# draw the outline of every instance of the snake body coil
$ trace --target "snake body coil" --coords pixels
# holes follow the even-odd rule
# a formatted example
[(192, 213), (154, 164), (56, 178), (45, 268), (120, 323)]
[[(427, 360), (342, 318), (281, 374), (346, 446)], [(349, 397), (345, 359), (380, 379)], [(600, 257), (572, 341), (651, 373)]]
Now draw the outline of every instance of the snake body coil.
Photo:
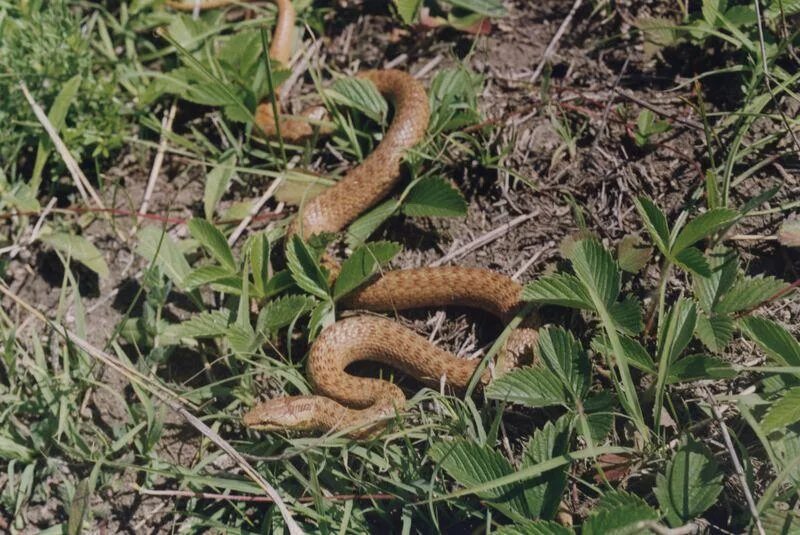
[[(380, 429), (403, 408), (405, 397), (401, 389), (388, 381), (353, 376), (344, 371), (350, 363), (362, 360), (376, 361), (397, 368), (431, 386), (438, 386), (443, 378), (452, 389), (464, 390), (477, 368), (477, 362), (461, 359), (441, 349), (399, 324), (380, 317), (357, 316), (341, 320), (326, 328), (312, 345), (307, 362), (308, 376), (317, 395), (276, 398), (257, 405), (243, 416), (244, 424), (253, 428), (269, 430), (341, 431), (352, 437), (366, 437)], [(424, 138), (430, 115), (426, 91), (420, 83), (408, 74), (397, 70), (375, 70), (359, 73), (360, 77), (371, 81), (382, 95), (394, 104), (394, 117), (380, 144), (369, 156), (336, 184), (305, 204), (288, 231), (290, 236), (296, 233), (304, 238), (323, 232), (339, 232), (362, 213), (388, 195), (400, 178), (400, 163), (405, 153)], [(520, 309), (521, 286), (509, 278), (484, 268), (443, 267), (389, 271), (349, 295), (341, 302), (347, 308), (386, 311), (452, 305), (476, 307), (507, 321)], [(295, 14), (290, 0), (274, 0), (278, 7), (278, 17), (269, 56), (285, 65), (290, 60)], [(276, 120), (270, 103), (262, 103), (257, 109), (255, 122), (269, 138), (276, 133), (278, 124), (282, 135), (290, 140), (307, 136), (311, 130), (307, 122), (281, 117)], [(537, 338), (533, 328), (518, 328), (509, 337), (500, 367), (504, 369), (518, 365)], [(233, 0), (207, 0), (199, 4), (200, 10), (230, 4)], [(174, 9), (193, 10), (195, 1), (167, 2)], [(491, 380), (488, 370), (481, 378), (482, 385)]]

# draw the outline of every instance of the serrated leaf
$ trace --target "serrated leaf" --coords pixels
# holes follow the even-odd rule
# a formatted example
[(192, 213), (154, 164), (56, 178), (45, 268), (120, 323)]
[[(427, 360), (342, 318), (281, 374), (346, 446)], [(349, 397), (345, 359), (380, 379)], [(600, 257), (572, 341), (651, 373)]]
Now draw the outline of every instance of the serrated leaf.
[(676, 264), (693, 273), (705, 277), (711, 276), (711, 271), (709, 265), (702, 252), (698, 249), (694, 247), (688, 247), (677, 254), (673, 258)]
[(642, 239), (637, 235), (626, 235), (619, 243), (617, 247), (617, 255), (620, 268), (625, 271), (631, 273), (637, 273), (646, 266), (651, 257), (653, 252), (653, 248), (645, 245)]
[(781, 225), (777, 234), (778, 241), (784, 246), (789, 247), (800, 247), (800, 218), (796, 218), (794, 219), (786, 219)]
[(621, 507), (649, 507), (646, 501), (637, 495), (620, 490), (612, 490), (603, 494), (593, 508), (592, 514), (608, 511), (612, 512)]
[(575, 400), (582, 400), (589, 388), (591, 368), (589, 360), (580, 343), (573, 337), (571, 333), (561, 328), (551, 327), (539, 331), (538, 343), (541, 355), (550, 370), (558, 376), (564, 386)]
[(291, 239), (289, 244), (286, 249), (287, 264), (294, 280), (300, 288), (313, 295), (323, 300), (327, 300), (329, 296), (329, 288), (326, 276), (305, 243), (296, 235)]
[[(653, 374), (657, 371), (652, 359), (646, 349), (637, 341), (624, 335), (619, 335), (620, 342), (626, 357), (632, 366), (647, 373)], [(606, 336), (604, 335), (598, 335), (591, 341), (591, 346), (594, 351), (602, 354), (609, 358), (613, 357), (613, 352)]]
[(326, 327), (333, 324), (335, 321), (335, 311), (332, 301), (328, 300), (323, 300), (317, 304), (315, 308), (311, 312), (308, 328), (309, 332), (309, 341), (314, 340), (321, 331)]
[(672, 255), (676, 255), (688, 247), (713, 234), (722, 228), (727, 226), (736, 220), (739, 216), (739, 212), (735, 210), (723, 208), (711, 209), (688, 222), (685, 226), (678, 234), (671, 248)]
[(235, 153), (231, 153), (226, 156), (208, 173), (206, 177), (203, 197), (205, 218), (210, 221), (213, 217), (216, 206), (224, 194), (235, 172), (235, 167), (237, 163)]
[(634, 296), (627, 295), (624, 300), (613, 303), (608, 310), (612, 319), (619, 329), (629, 335), (635, 335), (641, 332), (644, 328), (640, 303)]
[[(497, 450), (465, 440), (458, 440), (451, 443), (440, 442), (433, 445), (428, 452), (433, 460), (441, 465), (444, 470), (460, 484), (469, 487), (492, 481), (512, 473), (513, 469), (510, 464)], [(530, 512), (524, 491), (524, 486), (518, 484), (501, 486), (478, 493), (478, 496), (504, 511), (525, 518), (530, 518)]]
[(704, 345), (711, 351), (715, 353), (721, 353), (732, 340), (734, 327), (732, 318), (725, 316), (713, 316), (709, 317), (704, 314), (698, 314), (697, 323), (695, 329), (695, 333)]
[(383, 241), (366, 244), (358, 248), (342, 263), (340, 273), (335, 283), (333, 295), (336, 300), (356, 289), (378, 271), (379, 267), (389, 262), (401, 249), (400, 244), (394, 242)]
[(396, 212), (400, 205), (398, 199), (388, 199), (367, 212), (354, 221), (348, 228), (346, 239), (347, 245), (352, 248), (362, 245), (377, 228), (391, 216)]
[(231, 319), (229, 311), (221, 310), (205, 311), (195, 315), (188, 320), (168, 327), (169, 335), (174, 338), (206, 338), (220, 336), (226, 333)]
[(800, 366), (800, 343), (782, 326), (768, 319), (750, 316), (738, 320), (738, 326), (748, 338), (756, 343), (772, 360), (780, 365), (791, 366)]
[(465, 215), (467, 211), (467, 204), (460, 192), (447, 181), (440, 177), (430, 177), (422, 179), (413, 186), (407, 195), (401, 209), (407, 216), (418, 217), (422, 216), (433, 217), (456, 217)]
[(229, 326), (226, 332), (226, 338), (230, 345), (231, 349), (237, 353), (246, 355), (254, 352), (258, 346), (260, 340), (251, 326), (238, 323), (234, 323)]
[(326, 96), (335, 102), (356, 109), (378, 123), (384, 123), (388, 110), (388, 104), (372, 82), (365, 79), (349, 77), (337, 79), (325, 92)]
[(493, 532), (496, 535), (574, 535), (575, 531), (571, 528), (565, 527), (553, 521), (538, 520), (538, 521), (517, 522), (512, 526), (503, 526)]
[(439, 71), (431, 82), (429, 90), (429, 98), (431, 113), (429, 132), (434, 133), (454, 131), (479, 122), (481, 118), (477, 102), (477, 95), (481, 93), (483, 85), (483, 77), (461, 64), (459, 66)]
[(568, 405), (570, 401), (569, 397), (557, 375), (548, 369), (541, 367), (529, 367), (511, 371), (493, 381), (486, 389), (487, 398), (504, 401), (518, 403), (535, 408), (556, 405)]
[(405, 24), (410, 25), (416, 21), (418, 11), (423, 0), (393, 0), (398, 13)]
[(53, 232), (53, 233), (41, 235), (39, 239), (51, 247), (61, 252), (69, 259), (77, 261), (93, 271), (99, 276), (105, 278), (109, 276), (109, 268), (101, 252), (90, 242), (82, 236), (60, 232)]
[(306, 296), (298, 295), (289, 295), (271, 301), (260, 311), (256, 325), (256, 330), (260, 333), (267, 335), (277, 332), (280, 329), (289, 325), (300, 316), (310, 311), (314, 304), (314, 301)]
[[(561, 467), (544, 473), (525, 482), (525, 495), (531, 517), (547, 519), (552, 519), (557, 512), (567, 481), (566, 467)], [(532, 466), (567, 453), (571, 431), (569, 423), (569, 416), (565, 416), (554, 422), (548, 422), (541, 428), (536, 431), (526, 447), (520, 463), (522, 467)]]
[(665, 214), (661, 210), (653, 201), (646, 197), (638, 197), (635, 202), (636, 208), (643, 220), (645, 227), (650, 234), (653, 241), (662, 253), (666, 255), (669, 253), (670, 233), (669, 226)]
[(699, 380), (711, 380), (728, 379), (736, 376), (737, 372), (726, 362), (718, 358), (700, 354), (686, 356), (671, 365), (667, 379), (667, 384), (671, 384), (683, 382), (689, 382)]
[(780, 398), (773, 402), (762, 420), (761, 425), (764, 432), (768, 434), (772, 432), (786, 427), (800, 420), (800, 413), (797, 409), (800, 404), (800, 387), (794, 387), (785, 391)]
[(773, 277), (756, 276), (744, 278), (738, 281), (720, 300), (714, 310), (720, 314), (730, 314), (744, 310), (748, 310), (756, 307), (787, 287), (785, 282)]
[(264, 288), (264, 297), (267, 298), (277, 295), (294, 286), (295, 284), (293, 277), (289, 270), (281, 270), (273, 275), (267, 282)]
[[(208, 284), (232, 277), (237, 277), (236, 271), (231, 271), (224, 267), (212, 265), (210, 266), (202, 266), (191, 271), (184, 279), (184, 285), (187, 290), (193, 289), (203, 285)], [(241, 292), (241, 285), (237, 282), (236, 285)]]
[(611, 307), (616, 301), (620, 291), (620, 279), (618, 267), (611, 254), (602, 245), (599, 241), (591, 239), (581, 241), (576, 244), (573, 254), (569, 257), (576, 275), (590, 295), (593, 291), (607, 308)]
[(677, 450), (674, 457), (668, 464), (664, 474), (658, 474), (654, 491), (660, 507), (665, 514), (669, 524), (674, 527), (679, 526), (705, 512), (716, 500), (722, 490), (722, 474), (716, 462), (706, 448), (700, 443), (689, 441)]
[(718, 246), (709, 253), (709, 266), (711, 270), (710, 276), (693, 275), (692, 279), (694, 295), (703, 311), (710, 315), (721, 296), (728, 292), (736, 277), (738, 265), (738, 255), (726, 247)]
[(543, 304), (550, 304), (587, 310), (595, 310), (590, 298), (583, 285), (577, 277), (567, 274), (557, 274), (540, 278), (526, 285), (522, 291), (522, 300)]
[(656, 510), (646, 505), (629, 505), (610, 510), (604, 510), (598, 513), (590, 515), (583, 524), (581, 531), (582, 535), (638, 535), (645, 532), (642, 523), (659, 520), (660, 515)]
[(237, 271), (237, 266), (230, 248), (222, 232), (207, 220), (199, 218), (195, 218), (189, 221), (188, 226), (190, 232), (195, 239), (225, 268), (232, 272)]

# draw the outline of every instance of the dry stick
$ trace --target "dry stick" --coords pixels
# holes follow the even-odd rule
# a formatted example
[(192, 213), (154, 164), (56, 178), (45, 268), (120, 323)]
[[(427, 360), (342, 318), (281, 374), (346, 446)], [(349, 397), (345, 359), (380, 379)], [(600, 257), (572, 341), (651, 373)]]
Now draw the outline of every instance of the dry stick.
[[(592, 144), (592, 150), (596, 149), (597, 146), (603, 135), (608, 120), (609, 114), (614, 102), (614, 98), (608, 100), (604, 108), (601, 120), (601, 123)], [(611, 89), (613, 92), (618, 87), (625, 72), (626, 72), (630, 59), (629, 55), (625, 60), (617, 76)]]
[(575, 0), (571, 9), (567, 16), (562, 22), (556, 33), (546, 48), (536, 69), (530, 79), (529, 83), (534, 84), (541, 74), (545, 65), (557, 48), (558, 43), (563, 36), (577, 11), (580, 7), (583, 0)]
[(662, 116), (697, 130), (704, 131), (703, 125), (690, 119), (685, 119), (674, 113), (667, 111), (644, 100), (628, 93), (618, 88), (614, 88), (614, 92), (627, 99)]
[[(272, 498), (263, 496), (243, 495), (229, 495), (217, 493), (209, 493), (189, 491), (173, 490), (158, 490), (141, 488), (134, 484), (134, 486), (139, 493), (145, 495), (160, 496), (183, 497), (227, 501), (249, 502), (260, 503), (273, 503)], [(382, 493), (380, 494), (367, 494), (363, 495), (355, 494), (339, 494), (327, 496), (322, 496), (322, 500), (331, 501), (372, 500), (395, 500), (399, 497), (389, 494)], [(316, 497), (307, 496), (296, 499), (301, 503), (307, 503), (315, 501)]]
[(102, 201), (82, 171), (67, 147), (61, 139), (57, 131), (48, 118), (40, 106), (36, 103), (24, 81), (19, 80), (19, 86), (36, 117), (49, 136), (57, 151), (64, 161), (77, 188), (86, 203), (89, 204), (88, 196), (91, 196), (97, 206), (101, 208), (105, 208)]
[(477, 238), (471, 242), (449, 253), (430, 264), (431, 267), (436, 267), (469, 253), (497, 239), (509, 230), (521, 224), (537, 215), (539, 211), (536, 211), (521, 215), (516, 218)]
[(719, 423), (725, 444), (742, 487), (742, 489), (755, 525), (760, 535), (766, 535), (760, 520), (758, 510), (748, 485), (746, 477), (733, 445), (729, 434), (721, 413), (712, 394), (707, 387), (704, 387), (707, 399), (715, 418)]
[(136, 223), (131, 233), (135, 233), (140, 222), (139, 217), (143, 216), (147, 213), (149, 206), (149, 202), (152, 196), (156, 182), (160, 173), (168, 143), (167, 132), (171, 132), (177, 109), (177, 101), (174, 101), (169, 111), (162, 120), (161, 131), (161, 137), (149, 176), (142, 203), (139, 210)]
[(283, 175), (275, 179), (270, 186), (251, 208), (248, 214), (240, 223), (229, 237), (227, 241), (230, 246), (234, 244), (263, 206), (272, 196), (284, 179)]
[(642, 521), (637, 524), (638, 529), (646, 529), (657, 535), (691, 535), (700, 533), (703, 528), (699, 524), (691, 523), (675, 528), (669, 528), (662, 525), (655, 521)]
[(93, 346), (66, 328), (50, 320), (41, 312), (9, 290), (4, 283), (0, 283), (0, 292), (12, 300), (36, 318), (92, 357), (121, 374), (130, 380), (149, 388), (150, 392), (174, 411), (178, 413), (200, 432), (231, 457), (256, 484), (262, 488), (275, 503), (284, 519), (291, 535), (301, 535), (303, 531), (296, 522), (278, 493), (231, 445), (185, 408), (183, 401), (167, 388), (114, 357)]

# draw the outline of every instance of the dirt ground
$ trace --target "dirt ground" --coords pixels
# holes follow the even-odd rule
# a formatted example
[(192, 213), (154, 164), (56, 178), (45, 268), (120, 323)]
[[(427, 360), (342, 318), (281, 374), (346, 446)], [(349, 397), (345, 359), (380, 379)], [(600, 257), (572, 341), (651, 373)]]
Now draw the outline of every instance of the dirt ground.
[[(415, 73), (425, 68), (427, 82), (438, 68), (453, 64), (475, 47), (468, 63), (487, 80), (479, 106), (495, 127), (485, 141), (514, 175), (468, 161), (452, 168), (449, 177), (466, 196), (470, 207), (466, 218), (428, 220), (395, 218), (376, 235), (402, 242), (405, 248), (392, 267), (424, 266), (506, 224), (515, 224), (484, 245), (455, 256), (454, 264), (488, 267), (519, 278), (522, 283), (554, 269), (563, 257), (559, 249), (564, 238), (579, 230), (568, 198), (580, 205), (587, 227), (610, 246), (627, 234), (641, 232), (642, 226), (632, 202), (637, 195), (648, 194), (673, 218), (702, 184), (706, 154), (704, 133), (677, 120), (699, 121), (688, 102), (696, 101), (691, 85), (674, 91), (672, 87), (703, 66), (696, 50), (673, 50), (664, 60), (644, 57), (641, 39), (627, 30), (636, 16), (649, 14), (644, 2), (623, 2), (608, 21), (593, 13), (591, 3), (583, 3), (552, 57), (549, 89), (541, 90), (542, 75), (530, 82), (544, 52), (573, 3), (560, 0), (537, 2), (519, 0), (506, 3), (510, 14), (494, 24), (489, 35), (477, 38), (449, 30), (432, 32), (413, 29), (395, 41), (388, 36), (399, 24), (380, 7), (355, 5), (330, 17), (321, 51), (332, 68), (347, 72), (390, 64)], [(126, 311), (133, 306), (144, 261), (133, 253), (135, 241), (121, 242), (109, 222), (99, 219), (85, 231), (107, 260), (113, 276), (102, 280), (76, 264), (91, 326), (87, 338), (102, 348)], [(151, 206), (152, 213), (185, 219), (202, 213), (202, 169), (168, 155)], [(22, 254), (12, 263), (13, 289), (41, 310), (57, 310), (63, 274), (58, 257), (44, 249)], [(173, 505), (135, 495), (120, 481), (118, 494), (108, 497), (109, 519), (106, 528), (114, 531), (126, 524), (129, 532), (169, 529)], [(105, 189), (111, 202), (123, 210), (138, 207), (154, 155), (146, 149), (129, 148), (103, 178), (119, 187)], [(735, 243), (753, 273), (766, 273), (791, 281), (798, 279), (800, 255), (769, 240), (743, 240)], [(430, 312), (410, 316), (416, 328), (427, 332), (440, 328), (437, 339), (464, 354), (474, 349), (487, 338), (458, 311), (440, 326), (440, 316)], [(669, 114), (672, 129), (648, 149), (637, 148), (628, 133), (641, 109), (638, 98)], [(781, 175), (769, 165), (734, 194), (736, 204), (745, 201)], [(728, 81), (721, 77), (708, 80), (705, 97), (709, 105), (724, 111), (729, 104)], [(112, 397), (96, 391), (93, 410), (109, 424), (124, 416)], [(769, 312), (800, 335), (800, 304), (795, 299)], [(738, 234), (772, 235), (779, 218), (750, 218), (736, 229)], [(225, 200), (257, 196), (264, 184), (258, 177), (241, 176), (248, 184), (234, 188)], [(798, 169), (785, 166), (787, 186), (771, 205), (777, 205), (800, 186)], [(559, 116), (575, 129), (575, 141), (569, 149), (554, 127), (551, 116)], [(656, 285), (657, 268), (634, 285), (641, 299)], [(179, 451), (178, 441), (163, 447), (177, 458), (191, 461), (194, 451)], [(735, 343), (728, 356), (737, 362), (751, 358)], [(131, 219), (116, 219), (116, 224), (126, 235), (132, 227)], [(102, 380), (124, 386), (113, 373), (104, 373)], [(668, 291), (677, 296), (686, 281), (678, 280)], [(186, 236), (185, 225), (174, 225), (169, 232)], [(311, 88), (308, 78), (305, 86), (294, 91), (306, 92)]]

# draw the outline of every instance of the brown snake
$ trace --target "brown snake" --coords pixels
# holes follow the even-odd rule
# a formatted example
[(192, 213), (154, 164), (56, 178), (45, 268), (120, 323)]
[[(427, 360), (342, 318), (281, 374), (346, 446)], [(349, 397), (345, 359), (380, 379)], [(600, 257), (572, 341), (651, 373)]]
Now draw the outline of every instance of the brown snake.
[[(406, 398), (399, 387), (387, 381), (354, 376), (345, 372), (347, 365), (360, 360), (376, 361), (397, 368), (431, 386), (438, 386), (442, 377), (451, 388), (465, 390), (478, 365), (478, 361), (461, 359), (437, 347), (408, 329), (387, 319), (371, 316), (356, 316), (339, 321), (324, 329), (311, 348), (307, 365), (308, 376), (317, 395), (277, 398), (259, 404), (243, 416), (245, 426), (263, 430), (342, 431), (348, 436), (359, 438), (374, 434), (403, 408)], [(359, 77), (372, 81), (383, 96), (394, 103), (394, 117), (380, 144), (361, 164), (351, 170), (337, 183), (304, 205), (289, 230), (289, 235), (296, 233), (305, 238), (323, 232), (339, 232), (363, 212), (387, 196), (400, 179), (400, 166), (404, 153), (423, 139), (429, 120), (428, 98), (424, 86), (406, 73), (394, 69), (360, 72)], [(458, 267), (442, 267), (390, 271), (361, 287), (340, 302), (346, 308), (388, 312), (423, 307), (458, 305), (482, 309), (507, 323), (520, 308), (521, 286), (510, 278), (486, 269)], [(279, 12), (277, 27), (270, 52), (278, 61), (288, 61), (295, 12), (288, 0), (277, 0)], [(507, 343), (499, 368), (507, 369), (521, 362), (536, 340), (536, 329), (524, 327), (514, 330)], [(169, 3), (177, 9), (193, 9), (194, 2)], [(231, 0), (212, 0), (200, 8), (217, 7)], [(482, 385), (491, 379), (488, 369), (481, 378)], [(266, 132), (274, 131), (274, 125), (258, 125)], [(283, 133), (285, 121), (281, 118), (280, 127)]]

